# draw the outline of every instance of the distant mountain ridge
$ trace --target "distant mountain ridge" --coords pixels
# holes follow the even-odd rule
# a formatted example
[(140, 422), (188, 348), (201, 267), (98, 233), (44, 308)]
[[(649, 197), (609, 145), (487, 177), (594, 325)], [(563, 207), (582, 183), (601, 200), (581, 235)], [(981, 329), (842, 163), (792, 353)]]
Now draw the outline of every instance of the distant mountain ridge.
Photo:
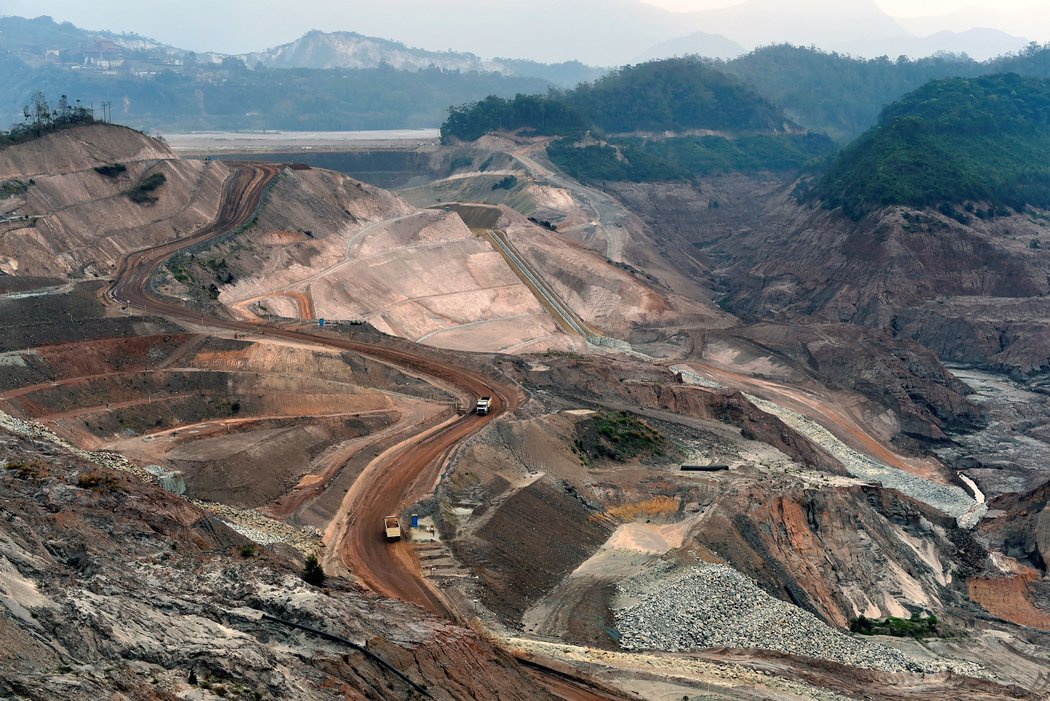
[(192, 52), (167, 45), (147, 37), (131, 33), (117, 33), (104, 30), (85, 30), (68, 22), (58, 23), (47, 15), (30, 19), (13, 16), (0, 16), (0, 44), (6, 52), (28, 66), (37, 67), (44, 65), (93, 65), (98, 62), (111, 62), (128, 59), (151, 60), (157, 62), (168, 61), (173, 64), (186, 58)]
[(432, 67), (447, 70), (471, 72), (488, 72), (540, 78), (568, 87), (577, 83), (598, 78), (606, 72), (602, 69), (588, 66), (576, 61), (553, 64), (544, 64), (531, 61), (498, 58), (484, 59), (470, 52), (434, 51), (410, 47), (400, 42), (345, 31), (329, 32), (314, 30), (293, 41), (270, 49), (236, 56), (250, 68), (261, 67), (283, 69), (367, 69), (386, 65), (399, 70), (416, 71)]
[(637, 58), (635, 62), (641, 62), (675, 57), (694, 56), (701, 56), (709, 58), (731, 59), (748, 52), (742, 45), (724, 36), (701, 31), (682, 37), (663, 42), (652, 47)]
[(816, 44), (831, 49), (836, 41), (843, 44), (859, 40), (876, 40), (908, 35), (907, 31), (872, 0), (852, 0), (847, 3), (840, 0), (794, 0), (789, 3), (778, 0), (747, 0), (740, 4), (725, 8), (688, 13), (682, 24), (695, 26), (709, 32), (720, 34), (746, 46), (754, 47), (774, 42), (787, 42), (802, 45)]
[(296, 40), (264, 51), (250, 53), (237, 56), (250, 68), (258, 66), (287, 69), (296, 68), (328, 69), (337, 68), (373, 68), (383, 63), (400, 70), (418, 70), (432, 66), (448, 70), (486, 71), (483, 60), (474, 54), (449, 51), (440, 52), (411, 48), (400, 42), (361, 35), (355, 32), (327, 32), (313, 30)]

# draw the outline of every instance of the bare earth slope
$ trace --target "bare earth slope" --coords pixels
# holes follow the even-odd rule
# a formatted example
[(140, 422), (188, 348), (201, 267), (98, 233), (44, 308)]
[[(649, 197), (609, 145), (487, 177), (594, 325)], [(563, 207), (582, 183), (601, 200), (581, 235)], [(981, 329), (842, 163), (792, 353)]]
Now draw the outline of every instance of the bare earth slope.
[(985, 365), (1020, 375), (1033, 374), (1050, 365), (1045, 340), (1049, 316), (1042, 299), (1049, 293), (1050, 254), (1042, 244), (1048, 232), (1039, 212), (985, 220), (973, 216), (964, 224), (937, 212), (888, 207), (854, 223), (838, 213), (800, 206), (791, 196), (791, 183), (780, 180), (731, 176), (704, 181), (699, 187), (619, 185), (613, 190), (661, 236), (680, 245), (725, 292), (729, 308), (746, 317), (815, 318), (829, 323), (843, 322), (891, 330), (901, 336), (919, 341), (947, 360)]
[[(107, 124), (61, 130), (0, 150), (0, 180), (16, 180), (25, 184), (25, 191), (0, 200), (0, 273), (21, 275), (108, 276), (119, 257), (128, 251), (176, 238), (210, 221), (216, 215), (222, 184), (229, 172), (226, 166), (214, 161), (181, 161), (161, 143), (131, 130)], [(135, 203), (126, 194), (147, 177), (161, 174), (166, 181), (151, 193), (155, 202)], [(127, 169), (111, 178), (94, 171), (95, 167), (120, 164)]]
[[(78, 447), (118, 450), (130, 459), (88, 455), (2, 413), (0, 470), (12, 515), (0, 540), (0, 622), (21, 647), (0, 666), (0, 682), (25, 697), (119, 694), (194, 698), (219, 684), (228, 697), (411, 698), (411, 691), (357, 650), (280, 628), (245, 607), (335, 631), (392, 662), (438, 698), (610, 698), (615, 695), (573, 679), (581, 667), (643, 698), (795, 699), (1036, 698), (1045, 668), (1045, 493), (996, 491), (990, 514), (980, 489), (916, 448), (980, 420), (965, 387), (914, 341), (825, 318), (800, 326), (788, 282), (769, 286), (785, 300), (780, 318), (742, 325), (712, 304), (709, 292), (746, 284), (748, 256), (774, 263), (775, 253), (738, 251), (725, 236), (755, 237), (784, 185), (766, 181), (755, 200), (738, 181), (627, 192), (638, 218), (607, 193), (574, 184), (542, 162), (535, 145), (496, 140), (500, 154), (476, 153), (464, 176), (441, 187), (495, 202), (417, 209), (394, 195), (326, 170), (241, 164), (223, 186), (218, 164), (181, 164), (147, 141), (104, 148), (115, 127), (98, 127), (60, 147), (72, 159), (48, 188), (8, 186), (9, 226), (63, 248), (75, 226), (90, 232), (104, 202), (120, 217), (162, 215), (127, 234), (108, 229), (94, 245), (0, 278), (0, 409), (46, 425)], [(924, 642), (847, 634), (850, 618), (936, 614), (940, 628)], [(466, 629), (366, 592), (351, 581), (464, 621), (519, 656), (558, 660), (568, 677), (521, 664)], [(327, 597), (294, 576), (323, 533)], [(399, 543), (385, 543), (377, 524), (389, 513), (425, 516)], [(187, 172), (220, 186), (207, 226), (191, 225), (206, 191), (184, 187)], [(143, 205), (124, 195), (150, 168), (171, 173)], [(93, 274), (106, 275), (118, 245), (139, 251), (122, 259), (109, 304)], [(135, 174), (123, 185), (94, 169), (115, 160)], [(479, 393), (498, 397), (492, 415), (464, 415)], [(516, 179), (509, 189), (480, 172), (491, 167)], [(112, 298), (168, 318), (139, 317)], [(16, 209), (38, 204), (36, 228)], [(34, 315), (69, 319), (68, 325), (39, 324)], [(478, 349), (506, 350), (514, 355), (468, 355)]]
[(0, 430), (0, 480), (5, 496), (0, 558), (0, 625), (5, 643), (0, 654), (0, 693), (26, 699), (170, 699), (196, 697), (335, 699), (404, 699), (415, 693), (406, 683), (358, 651), (257, 617), (263, 612), (367, 644), (371, 652), (409, 672), (411, 682), (427, 685), (433, 699), (525, 699), (544, 698), (501, 653), (463, 628), (454, 627), (412, 608), (339, 582), (323, 592), (302, 582), (282, 558), (266, 552), (244, 550), (250, 543), (195, 506), (125, 473), (96, 465), (58, 449)]
[(245, 318), (266, 315), (303, 319), (366, 320), (381, 331), (438, 346), (477, 350), (494, 350), (512, 347), (568, 348), (572, 345), (532, 294), (484, 239), (474, 235), (455, 214), (437, 210), (416, 210), (387, 193), (332, 173), (308, 170), (286, 171), (272, 191), (273, 206), (264, 207), (257, 222), (235, 244), (219, 244), (205, 253), (212, 260), (223, 260), (233, 279), (200, 280), (213, 272), (203, 268), (191, 283), (220, 285), (220, 301)]

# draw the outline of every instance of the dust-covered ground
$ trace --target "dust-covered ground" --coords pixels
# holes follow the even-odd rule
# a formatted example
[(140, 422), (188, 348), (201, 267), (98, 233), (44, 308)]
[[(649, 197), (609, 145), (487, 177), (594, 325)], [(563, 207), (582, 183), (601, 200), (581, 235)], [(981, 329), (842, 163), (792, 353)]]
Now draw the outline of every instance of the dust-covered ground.
[[(523, 415), (493, 425), (458, 453), (440, 490), (436, 518), (450, 550), (479, 580), (436, 579), (483, 609), (478, 613), (521, 645), (560, 642), (578, 647), (551, 648), (570, 658), (602, 664), (603, 655), (622, 650), (674, 652), (716, 647), (748, 650), (737, 657), (755, 668), (766, 650), (781, 651), (796, 664), (819, 670), (818, 659), (878, 670), (894, 678), (873, 698), (906, 698), (926, 694), (924, 675), (954, 675), (970, 693), (1006, 699), (1039, 685), (1048, 657), (1033, 652), (1046, 642), (1045, 634), (995, 620), (981, 606), (973, 582), (1002, 575), (1001, 564), (973, 534), (936, 506), (849, 475), (847, 448), (829, 444), (810, 453), (807, 429), (795, 429), (709, 377), (708, 385), (683, 383), (681, 375), (629, 361), (547, 353), (519, 367), (534, 396)], [(843, 630), (856, 617), (913, 616), (936, 615), (943, 629), (923, 647), (904, 645), (895, 638), (868, 639)], [(809, 681), (835, 694), (834, 674), (826, 670), (810, 674)], [(716, 472), (682, 472), (683, 463), (728, 466)], [(636, 452), (623, 447), (640, 436), (653, 439)], [(714, 671), (702, 682), (717, 685)], [(625, 409), (636, 424), (619, 419)], [(703, 688), (696, 681), (677, 688)]]

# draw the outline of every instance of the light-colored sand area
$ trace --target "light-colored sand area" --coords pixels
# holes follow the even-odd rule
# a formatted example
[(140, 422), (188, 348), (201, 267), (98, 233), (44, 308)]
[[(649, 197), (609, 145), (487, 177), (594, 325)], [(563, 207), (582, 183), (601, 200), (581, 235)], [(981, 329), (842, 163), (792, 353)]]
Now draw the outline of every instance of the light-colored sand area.
[(228, 152), (255, 152), (297, 150), (341, 151), (380, 148), (401, 148), (436, 143), (440, 132), (436, 129), (404, 129), (399, 130), (347, 131), (233, 131), (204, 131), (185, 133), (167, 133), (163, 135), (166, 142), (175, 152), (189, 155)]
[(461, 350), (518, 352), (551, 349), (571, 349), (579, 345), (560, 331), (553, 319), (489, 243), (472, 233), (455, 213), (427, 209), (374, 222), (345, 233), (337, 244), (344, 254), (336, 255), (335, 242), (315, 245), (326, 249), (304, 263), (242, 279), (224, 290), (221, 300), (245, 319), (264, 312), (297, 319), (309, 314), (330, 320), (364, 319), (383, 332), (436, 346)]

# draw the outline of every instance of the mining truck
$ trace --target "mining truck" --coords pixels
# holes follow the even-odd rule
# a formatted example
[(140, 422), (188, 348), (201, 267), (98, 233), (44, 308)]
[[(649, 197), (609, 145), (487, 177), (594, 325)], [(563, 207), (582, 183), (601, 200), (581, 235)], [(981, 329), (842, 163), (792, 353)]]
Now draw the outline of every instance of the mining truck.
[(476, 406), (476, 414), (481, 415), (487, 415), (489, 411), (491, 403), (491, 397), (486, 396), (478, 399)]
[(391, 515), (384, 518), (384, 526), (385, 536), (387, 541), (396, 541), (401, 539), (401, 532), (399, 520), (396, 515)]

